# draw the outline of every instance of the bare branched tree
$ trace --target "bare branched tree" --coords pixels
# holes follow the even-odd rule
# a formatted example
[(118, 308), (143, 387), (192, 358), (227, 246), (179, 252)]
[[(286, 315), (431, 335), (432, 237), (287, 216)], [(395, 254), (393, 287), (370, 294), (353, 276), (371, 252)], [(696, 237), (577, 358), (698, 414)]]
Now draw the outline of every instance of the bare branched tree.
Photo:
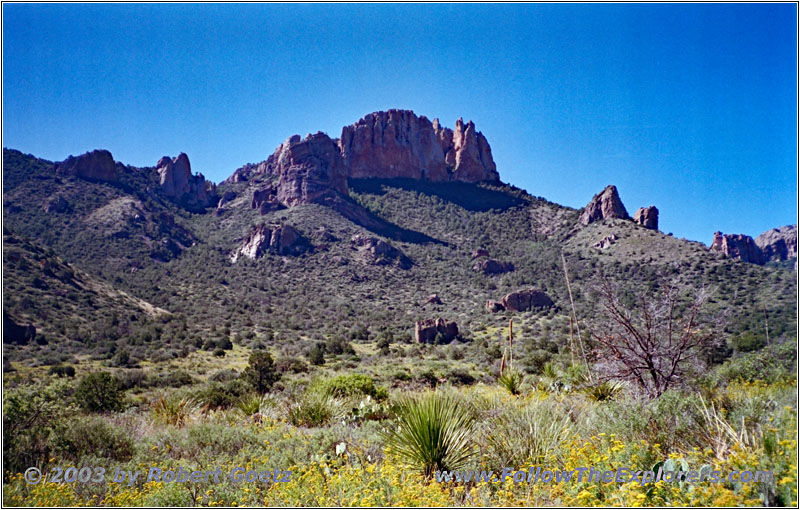
[(603, 277), (597, 289), (605, 318), (591, 325), (590, 333), (595, 345), (595, 354), (604, 379), (620, 379), (634, 382), (651, 398), (657, 397), (670, 388), (679, 384), (687, 368), (700, 363), (703, 350), (712, 343), (718, 328), (714, 321), (702, 316), (701, 311), (709, 296), (707, 289), (693, 290), (673, 281), (660, 286), (659, 290), (650, 295), (640, 294), (631, 303), (625, 304), (616, 286)]

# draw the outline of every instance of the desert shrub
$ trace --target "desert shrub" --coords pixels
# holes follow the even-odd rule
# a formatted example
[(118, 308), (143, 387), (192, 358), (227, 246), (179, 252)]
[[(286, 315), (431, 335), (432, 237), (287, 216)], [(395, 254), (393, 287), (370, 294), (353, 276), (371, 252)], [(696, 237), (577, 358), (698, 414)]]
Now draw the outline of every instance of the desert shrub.
[(279, 358), (275, 363), (275, 368), (278, 373), (306, 373), (309, 369), (307, 364), (301, 359), (294, 357)]
[(286, 415), (288, 422), (297, 427), (319, 427), (324, 425), (343, 414), (342, 404), (338, 399), (327, 393), (315, 391), (307, 391), (298, 399), (288, 404)]
[(309, 362), (313, 365), (319, 366), (325, 364), (324, 349), (318, 345), (314, 345), (308, 352)]
[(431, 392), (421, 396), (402, 398), (395, 403), (392, 409), (396, 422), (385, 434), (390, 453), (398, 456), (401, 461), (413, 469), (421, 470), (424, 476), (430, 477), (438, 470), (452, 470), (462, 468), (471, 460), (476, 451), (472, 443), (475, 422), (473, 411), (452, 395), (439, 392)]
[(463, 369), (458, 368), (451, 370), (447, 377), (448, 381), (456, 385), (470, 385), (475, 383), (475, 378), (467, 371)]
[(772, 382), (790, 379), (795, 376), (797, 368), (797, 351), (794, 339), (783, 343), (770, 345), (759, 351), (745, 354), (728, 360), (700, 379), (704, 386), (713, 387), (727, 384), (735, 380), (754, 381), (759, 380), (767, 382)]
[(260, 394), (266, 393), (272, 386), (276, 382), (280, 379), (281, 375), (276, 371), (272, 356), (266, 351), (258, 351), (251, 354), (249, 360), (249, 364), (242, 375), (242, 379), (252, 386), (255, 391)]
[(79, 384), (74, 397), (79, 406), (87, 411), (96, 412), (117, 411), (123, 408), (124, 402), (124, 394), (119, 380), (114, 376), (105, 372), (98, 372), (86, 375)]
[(247, 394), (251, 390), (245, 382), (240, 379), (237, 379), (223, 383), (212, 381), (195, 393), (194, 397), (208, 409), (227, 409), (234, 405), (243, 395)]
[(129, 434), (111, 425), (99, 417), (78, 418), (61, 421), (53, 434), (53, 449), (55, 453), (63, 458), (78, 462), (87, 457), (105, 458), (123, 462), (130, 460), (135, 452), (135, 445)]
[(375, 386), (373, 379), (369, 376), (361, 374), (346, 374), (323, 380), (319, 380), (315, 383), (314, 388), (324, 393), (338, 398), (360, 396), (370, 396), (379, 401), (388, 397), (388, 392), (385, 387)]
[(494, 469), (502, 470), (505, 466), (519, 466), (544, 463), (548, 453), (557, 459), (563, 442), (570, 436), (570, 417), (549, 403), (536, 401), (528, 404), (521, 408), (515, 407), (507, 410), (485, 424), (486, 445), (484, 451), (484, 455), (487, 465)]
[(40, 383), (5, 389), (3, 393), (3, 461), (5, 472), (21, 472), (31, 466), (41, 465), (49, 459), (52, 450), (49, 438), (52, 432), (61, 420), (67, 420), (78, 410), (70, 404), (71, 385), (65, 380), (56, 380), (47, 385)]
[(226, 353), (224, 349), (220, 348), (216, 348), (213, 353), (214, 356), (217, 357), (225, 357), (226, 355)]
[(622, 385), (620, 383), (612, 381), (603, 381), (603, 382), (590, 386), (585, 390), (587, 395), (593, 400), (601, 402), (609, 400), (613, 400), (618, 396), (622, 389)]
[(736, 352), (750, 352), (758, 350), (766, 345), (766, 338), (762, 335), (758, 335), (749, 330), (740, 335), (732, 338), (731, 343)]
[(48, 370), (48, 374), (57, 376), (62, 377), (74, 377), (76, 372), (74, 367), (69, 365), (55, 365)]
[(214, 372), (209, 378), (210, 381), (225, 382), (237, 379), (239, 377), (239, 373), (233, 369), (225, 369)]

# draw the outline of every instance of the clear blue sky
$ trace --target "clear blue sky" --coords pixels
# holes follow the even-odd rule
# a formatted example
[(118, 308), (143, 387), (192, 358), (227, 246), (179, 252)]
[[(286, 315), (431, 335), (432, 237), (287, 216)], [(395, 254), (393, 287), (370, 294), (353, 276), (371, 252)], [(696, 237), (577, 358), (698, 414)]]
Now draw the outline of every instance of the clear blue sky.
[(3, 4), (3, 145), (55, 161), (96, 148), (110, 149), (117, 160), (139, 166), (153, 166), (160, 156), (187, 152), (194, 168), (218, 183), (243, 163), (262, 161), (289, 135), (323, 131), (336, 138), (344, 126), (377, 109), (406, 108), (452, 126), (458, 117), (472, 119), (489, 140), (502, 179), (555, 202), (580, 208), (609, 182), (617, 185), (629, 212), (652, 203), (660, 207), (662, 231), (709, 243), (715, 230), (754, 235), (768, 228), (797, 222), (797, 17), (795, 4), (623, 4), (443, 5), (83, 4)]

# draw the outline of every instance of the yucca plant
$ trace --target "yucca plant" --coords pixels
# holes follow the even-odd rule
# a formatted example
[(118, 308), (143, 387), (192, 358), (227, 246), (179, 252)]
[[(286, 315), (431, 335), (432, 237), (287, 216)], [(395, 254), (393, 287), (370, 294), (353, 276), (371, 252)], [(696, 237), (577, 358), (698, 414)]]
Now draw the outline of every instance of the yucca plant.
[(603, 381), (603, 382), (587, 388), (586, 391), (587, 395), (593, 400), (600, 402), (613, 400), (617, 397), (623, 387), (619, 382), (613, 381)]
[(249, 417), (257, 413), (260, 413), (265, 400), (263, 396), (256, 393), (252, 393), (244, 396), (236, 403), (236, 409), (245, 417)]
[(523, 466), (526, 462), (544, 463), (548, 454), (559, 458), (563, 441), (568, 438), (570, 431), (570, 418), (564, 412), (545, 402), (532, 402), (521, 408), (511, 408), (486, 423), (484, 449), (485, 461), (497, 470), (507, 466)]
[(314, 391), (308, 391), (301, 396), (298, 400), (289, 404), (287, 410), (287, 419), (292, 425), (297, 426), (319, 427), (344, 416), (344, 410), (342, 401), (329, 395)]
[(179, 398), (172, 397), (168, 398), (161, 396), (152, 403), (152, 410), (155, 421), (161, 423), (178, 427), (185, 425), (191, 415), (199, 409), (199, 404), (193, 399), (185, 397)]
[(432, 392), (422, 396), (401, 398), (392, 408), (396, 418), (396, 426), (384, 434), (390, 454), (395, 454), (407, 465), (413, 469), (420, 469), (425, 477), (430, 477), (437, 471), (460, 469), (466, 465), (477, 452), (472, 441), (475, 421), (473, 411), (467, 407), (455, 396), (438, 392)]
[(521, 393), (521, 389), (524, 377), (521, 373), (511, 370), (505, 370), (498, 379), (498, 383), (508, 391), (512, 395), (518, 395)]

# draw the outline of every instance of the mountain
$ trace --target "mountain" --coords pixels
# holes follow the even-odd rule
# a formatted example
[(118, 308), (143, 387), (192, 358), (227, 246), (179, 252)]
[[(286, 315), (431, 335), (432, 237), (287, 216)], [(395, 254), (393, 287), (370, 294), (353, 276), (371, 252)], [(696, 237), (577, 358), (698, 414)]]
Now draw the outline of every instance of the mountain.
[[(656, 207), (641, 208), (631, 220), (615, 186), (606, 187), (581, 210), (560, 206), (501, 181), (488, 142), (472, 122), (457, 121), (453, 130), (403, 109), (372, 113), (343, 129), (339, 139), (320, 133), (289, 137), (261, 162), (243, 165), (218, 186), (193, 173), (187, 155), (161, 158), (153, 167), (138, 168), (116, 162), (108, 151), (96, 151), (55, 163), (5, 148), (3, 154), (3, 216), (14, 238), (49, 251), (84, 277), (133, 300), (117, 305), (94, 300), (105, 316), (125, 317), (130, 307), (140, 319), (107, 327), (96, 343), (80, 343), (66, 316), (83, 318), (87, 330), (101, 329), (88, 308), (57, 314), (58, 300), (36, 299), (45, 312), (19, 314), (19, 303), (9, 301), (17, 325), (30, 324), (53, 340), (47, 346), (9, 345), (12, 359), (30, 361), (63, 353), (112, 359), (122, 348), (138, 359), (166, 359), (230, 340), (244, 346), (267, 344), (288, 357), (303, 356), (314, 343), (343, 338), (365, 343), (392, 337), (396, 343), (411, 342), (417, 322), (440, 319), (457, 324), (458, 335), (476, 359), (487, 356), (501, 328), (512, 316), (525, 337), (516, 347), (531, 368), (569, 349), (571, 307), (561, 256), (566, 259), (578, 318), (588, 320), (601, 315), (592, 287), (602, 275), (620, 283), (631, 293), (652, 289), (666, 278), (677, 278), (688, 285), (715, 289), (710, 307), (728, 320), (722, 335), (731, 346), (746, 331), (762, 332), (766, 313), (772, 337), (795, 332), (796, 273), (784, 264), (755, 265), (736, 260), (738, 251), (713, 249), (660, 232)], [(770, 259), (796, 254), (796, 243), (781, 232), (761, 238)], [(538, 295), (549, 306), (495, 307), (486, 303), (518, 302), (511, 294)], [(29, 288), (31, 275), (18, 275), (13, 292), (47, 292)], [(144, 313), (151, 306), (165, 311), (155, 315)]]

